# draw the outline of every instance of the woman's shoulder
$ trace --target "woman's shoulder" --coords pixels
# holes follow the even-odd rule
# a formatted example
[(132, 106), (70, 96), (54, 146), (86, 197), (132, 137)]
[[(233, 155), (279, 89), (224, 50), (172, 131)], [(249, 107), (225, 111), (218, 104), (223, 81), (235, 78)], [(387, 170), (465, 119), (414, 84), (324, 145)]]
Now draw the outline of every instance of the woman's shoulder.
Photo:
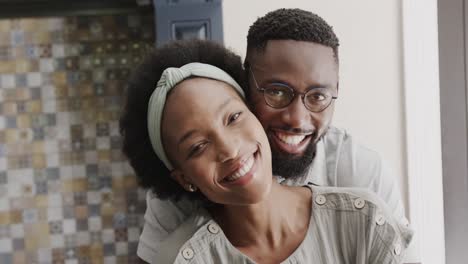
[(205, 264), (226, 263), (237, 263), (241, 264), (246, 263), (253, 263), (246, 256), (241, 253), (234, 247), (230, 243), (225, 236), (220, 227), (214, 220), (210, 220), (198, 229), (198, 230), (180, 249), (174, 262), (176, 264), (188, 264), (186, 263), (195, 264), (201, 263)]
[[(214, 222), (212, 218), (206, 210), (202, 208), (200, 208), (193, 213), (181, 224), (163, 241), (158, 249), (160, 254), (157, 263), (190, 263), (190, 260), (195, 257), (196, 250), (198, 250), (208, 243), (207, 235), (205, 231), (208, 231), (207, 226)], [(190, 255), (191, 250), (193, 254)]]
[[(407, 223), (397, 221), (384, 201), (373, 192), (367, 189), (358, 188), (323, 187), (308, 185), (312, 189), (313, 209), (313, 215), (317, 221), (324, 225), (333, 226), (328, 228), (335, 229), (337, 234), (347, 235), (354, 238), (346, 241), (351, 241), (368, 245), (372, 250), (370, 251), (371, 257), (376, 260), (387, 260), (392, 259), (395, 263), (399, 263), (412, 238), (413, 232)], [(356, 232), (365, 232), (366, 236), (362, 236)], [(357, 242), (356, 237), (363, 238)]]

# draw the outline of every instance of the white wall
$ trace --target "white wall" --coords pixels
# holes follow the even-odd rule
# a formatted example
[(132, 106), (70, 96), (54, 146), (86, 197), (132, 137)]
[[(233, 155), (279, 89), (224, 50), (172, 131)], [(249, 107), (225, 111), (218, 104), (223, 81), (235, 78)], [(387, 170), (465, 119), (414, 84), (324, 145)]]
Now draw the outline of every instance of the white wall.
[(408, 209), (407, 195), (406, 150), (404, 116), (402, 44), (402, 25), (401, 2), (396, 0), (379, 1), (371, 0), (355, 0), (351, 1), (333, 0), (322, 1), (304, 0), (290, 0), (286, 1), (272, 0), (223, 0), (223, 10), (225, 45), (244, 56), (246, 47), (246, 39), (248, 28), (258, 17), (278, 8), (289, 7), (296, 7), (311, 11), (321, 16), (333, 26), (340, 40), (341, 45), (340, 50), (340, 92), (333, 125), (345, 128), (356, 138), (365, 145), (379, 152), (393, 168), (400, 181), (405, 204)]

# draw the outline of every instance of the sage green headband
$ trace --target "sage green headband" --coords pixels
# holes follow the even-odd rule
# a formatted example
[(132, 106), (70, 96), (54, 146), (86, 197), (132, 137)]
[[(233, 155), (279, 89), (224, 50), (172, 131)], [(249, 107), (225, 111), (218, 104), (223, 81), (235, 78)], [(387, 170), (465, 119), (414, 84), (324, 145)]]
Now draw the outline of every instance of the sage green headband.
[(161, 128), (162, 117), (167, 96), (171, 89), (184, 80), (192, 76), (202, 77), (222, 81), (232, 86), (244, 99), (245, 97), (244, 92), (237, 82), (228, 74), (219, 68), (208, 64), (198, 63), (190, 63), (178, 68), (168, 68), (164, 70), (158, 83), (150, 98), (148, 106), (148, 130), (150, 139), (153, 149), (159, 158), (170, 171), (174, 168), (168, 159), (162, 143)]

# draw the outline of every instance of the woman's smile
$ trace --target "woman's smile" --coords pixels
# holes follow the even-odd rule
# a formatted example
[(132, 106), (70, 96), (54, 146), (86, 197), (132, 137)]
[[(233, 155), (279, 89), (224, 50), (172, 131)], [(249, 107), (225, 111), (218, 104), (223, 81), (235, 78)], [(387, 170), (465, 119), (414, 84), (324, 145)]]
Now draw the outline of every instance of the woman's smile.
[(259, 155), (260, 157), (258, 146), (254, 153), (252, 153), (238, 160), (240, 161), (235, 163), (232, 167), (234, 167), (233, 172), (232, 171), (226, 176), (221, 179), (221, 184), (225, 186), (243, 186), (247, 184), (252, 180), (256, 173), (259, 160)]

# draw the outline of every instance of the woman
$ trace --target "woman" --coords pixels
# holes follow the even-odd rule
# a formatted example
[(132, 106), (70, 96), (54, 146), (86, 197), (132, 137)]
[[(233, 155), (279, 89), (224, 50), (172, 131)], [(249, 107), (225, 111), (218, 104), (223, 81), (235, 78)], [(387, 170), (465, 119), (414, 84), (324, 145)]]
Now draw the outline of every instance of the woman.
[(122, 119), (121, 127), (124, 138), (124, 149), (143, 186), (151, 188), (160, 198), (175, 199), (185, 196), (202, 201), (202, 207), (179, 228), (181, 235), (186, 237), (186, 243), (179, 248), (174, 263), (401, 263), (401, 250), (406, 248), (411, 238), (411, 231), (395, 222), (386, 206), (374, 195), (363, 190), (330, 188), (313, 186), (291, 187), (280, 185), (273, 179), (269, 144), (263, 128), (244, 103), (244, 93), (238, 82), (244, 84), (240, 59), (225, 49), (208, 41), (172, 43), (160, 49), (139, 69), (150, 74), (139, 76), (128, 91), (126, 111)]

